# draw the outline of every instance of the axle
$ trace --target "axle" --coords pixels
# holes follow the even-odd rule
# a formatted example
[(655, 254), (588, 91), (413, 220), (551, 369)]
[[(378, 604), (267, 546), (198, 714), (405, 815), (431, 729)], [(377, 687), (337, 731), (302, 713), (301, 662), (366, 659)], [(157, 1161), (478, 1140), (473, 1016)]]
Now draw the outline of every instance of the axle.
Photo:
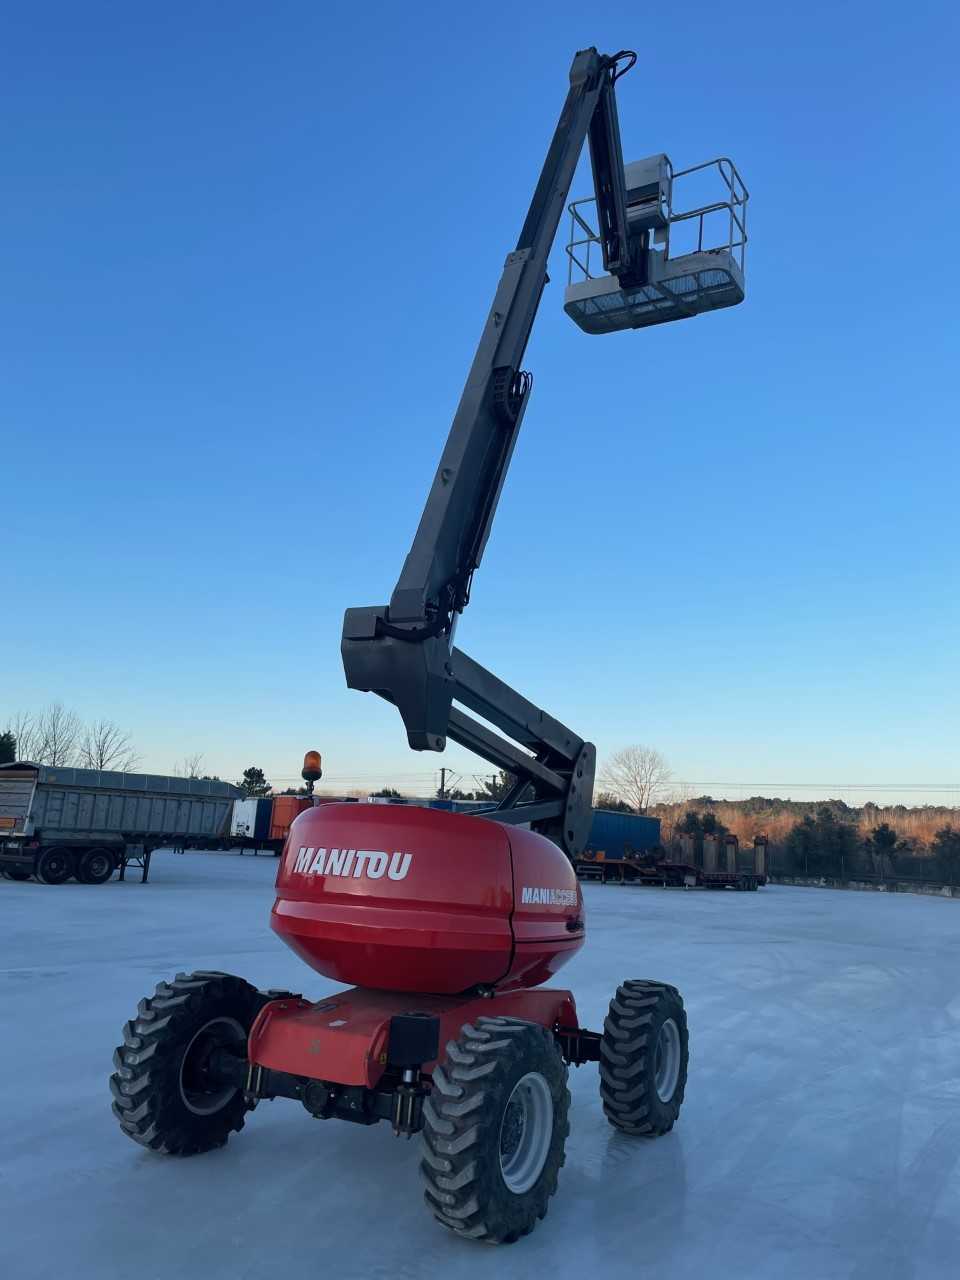
[[(262, 1100), (285, 1098), (300, 1102), (315, 1119), (337, 1119), (368, 1126), (383, 1121), (389, 1121), (396, 1134), (410, 1137), (423, 1127), (423, 1105), (432, 1088), (431, 1075), (424, 1070), (425, 1063), (388, 1067), (375, 1088), (342, 1084), (265, 1067), (225, 1048), (217, 1048), (209, 1055), (203, 1071), (208, 1088), (231, 1087), (241, 1090), (252, 1107)], [(580, 1028), (556, 1028), (553, 1033), (561, 1058), (569, 1065), (580, 1066), (600, 1059), (601, 1034)]]

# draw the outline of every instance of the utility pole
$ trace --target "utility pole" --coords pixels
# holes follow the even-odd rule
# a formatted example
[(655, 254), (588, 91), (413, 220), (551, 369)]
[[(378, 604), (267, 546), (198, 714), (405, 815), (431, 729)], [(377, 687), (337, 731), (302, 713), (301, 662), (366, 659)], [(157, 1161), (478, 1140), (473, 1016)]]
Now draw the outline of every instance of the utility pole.
[(446, 787), (445, 784), (445, 776), (447, 771), (445, 767), (440, 767), (440, 773), (441, 777), (438, 798), (442, 800), (445, 796)]

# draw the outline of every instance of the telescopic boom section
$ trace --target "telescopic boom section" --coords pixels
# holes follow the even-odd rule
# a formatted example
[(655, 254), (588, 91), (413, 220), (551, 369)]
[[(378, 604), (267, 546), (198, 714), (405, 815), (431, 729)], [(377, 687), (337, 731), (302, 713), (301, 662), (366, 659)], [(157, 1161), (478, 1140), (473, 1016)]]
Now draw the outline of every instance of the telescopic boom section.
[[(473, 573), (480, 564), (533, 381), (520, 367), (547, 278), (547, 263), (584, 141), (589, 140), (605, 266), (617, 275), (630, 273), (632, 262), (614, 82), (636, 59), (626, 52), (607, 57), (592, 49), (577, 53), (571, 68), (569, 91), (515, 251), (509, 253), (415, 537), (389, 605), (347, 609), (341, 651), (349, 687), (378, 693), (398, 707), (413, 749), (442, 751), (450, 738), (517, 778), (512, 791), (489, 816), (511, 823), (527, 822), (558, 841), (571, 857), (581, 852), (590, 831), (595, 749), (452, 645), (455, 619), (468, 603)], [(485, 724), (451, 705), (454, 701), (481, 717)]]

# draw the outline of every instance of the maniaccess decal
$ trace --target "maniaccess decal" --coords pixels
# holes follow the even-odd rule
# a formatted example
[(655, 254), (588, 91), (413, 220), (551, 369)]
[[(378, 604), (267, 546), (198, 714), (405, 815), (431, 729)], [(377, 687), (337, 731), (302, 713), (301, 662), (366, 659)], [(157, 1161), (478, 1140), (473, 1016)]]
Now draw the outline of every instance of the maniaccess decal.
[(577, 890), (540, 887), (523, 886), (521, 892), (521, 903), (560, 906), (577, 906)]

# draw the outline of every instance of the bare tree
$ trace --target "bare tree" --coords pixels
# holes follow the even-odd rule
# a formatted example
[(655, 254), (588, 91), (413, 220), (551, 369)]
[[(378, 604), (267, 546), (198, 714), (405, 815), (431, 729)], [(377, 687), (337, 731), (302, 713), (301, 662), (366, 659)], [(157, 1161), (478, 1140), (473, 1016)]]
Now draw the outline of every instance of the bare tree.
[(140, 764), (141, 756), (133, 750), (129, 734), (109, 720), (99, 720), (84, 730), (79, 747), (79, 760), (83, 767), (100, 770), (132, 771)]
[(78, 744), (82, 730), (82, 724), (76, 713), (67, 709), (59, 702), (54, 702), (42, 710), (37, 720), (37, 729), (40, 744), (37, 762), (56, 767), (66, 767), (74, 764), (77, 758)]
[(197, 753), (183, 757), (181, 762), (174, 766), (174, 776), (190, 779), (199, 779), (202, 775), (203, 753)]
[(600, 771), (598, 781), (600, 789), (619, 798), (640, 814), (645, 813), (657, 794), (671, 778), (671, 771), (664, 757), (656, 749), (638, 744), (624, 748), (613, 755)]
[(15, 739), (15, 754), (17, 760), (40, 763), (41, 740), (36, 719), (33, 715), (23, 712), (18, 712), (11, 719), (6, 727)]

